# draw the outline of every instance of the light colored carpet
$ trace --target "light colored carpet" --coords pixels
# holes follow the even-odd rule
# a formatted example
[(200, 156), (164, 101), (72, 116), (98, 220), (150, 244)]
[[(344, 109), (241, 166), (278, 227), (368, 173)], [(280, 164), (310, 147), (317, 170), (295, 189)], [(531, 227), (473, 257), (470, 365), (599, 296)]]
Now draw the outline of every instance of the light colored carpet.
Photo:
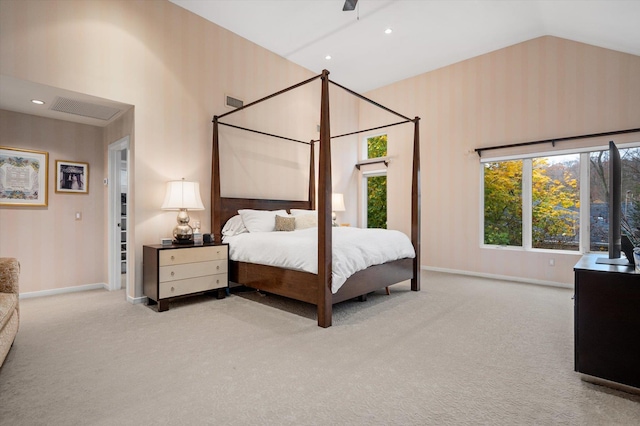
[(410, 292), (408, 284), (393, 285), (391, 295), (375, 294), (366, 302), (347, 302), (334, 307), (334, 326), (325, 330), (316, 326), (313, 306), (281, 298), (248, 293), (219, 300), (204, 295), (173, 302), (168, 312), (158, 313), (145, 306), (125, 303), (123, 292), (94, 291), (21, 300), (21, 329), (0, 373), (0, 425), (329, 425), (476, 425), (562, 424), (577, 425), (637, 425), (640, 421), (640, 397), (583, 382), (573, 370), (573, 302), (570, 290), (423, 272), (422, 292)]

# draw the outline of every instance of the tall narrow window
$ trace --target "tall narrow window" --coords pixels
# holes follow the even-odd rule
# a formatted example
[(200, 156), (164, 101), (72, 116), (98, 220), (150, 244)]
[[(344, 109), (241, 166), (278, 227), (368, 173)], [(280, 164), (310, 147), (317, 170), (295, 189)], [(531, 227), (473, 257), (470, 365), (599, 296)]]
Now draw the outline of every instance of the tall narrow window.
[(533, 158), (532, 163), (532, 247), (542, 249), (579, 250), (579, 154)]
[[(609, 198), (608, 151), (594, 151), (590, 155), (590, 216), (591, 227), (590, 234), (590, 251), (608, 251), (609, 209), (608, 203)], [(627, 235), (633, 242), (640, 243), (640, 148), (619, 149), (622, 162), (622, 195), (621, 200), (622, 206), (622, 221), (621, 225), (623, 235)]]
[(484, 243), (489, 245), (522, 246), (522, 180), (523, 160), (514, 160), (513, 161), (491, 162), (484, 164)]
[(377, 176), (365, 176), (367, 189), (367, 228), (387, 228), (387, 175), (381, 175)]
[[(363, 172), (365, 203), (366, 208), (365, 221), (366, 228), (387, 228), (387, 177), (386, 170), (378, 169), (374, 171), (367, 171)], [(367, 159), (373, 159), (387, 157), (387, 134), (370, 137), (366, 139), (366, 147)]]
[(623, 161), (622, 176), (622, 180), (623, 184), (621, 202), (623, 203), (622, 210), (622, 232), (630, 238), (635, 247), (640, 247), (640, 148), (630, 148), (621, 150), (621, 156)]

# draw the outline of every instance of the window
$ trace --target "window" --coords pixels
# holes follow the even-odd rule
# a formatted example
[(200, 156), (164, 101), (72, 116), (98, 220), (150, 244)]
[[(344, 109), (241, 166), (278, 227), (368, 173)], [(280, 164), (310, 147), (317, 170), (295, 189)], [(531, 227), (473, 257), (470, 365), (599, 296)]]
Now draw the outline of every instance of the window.
[(367, 147), (367, 159), (381, 158), (387, 156), (387, 134), (366, 138)]
[[(608, 150), (600, 151), (483, 162), (482, 166), (483, 172), (483, 244), (489, 245), (521, 247), (525, 249), (537, 249), (579, 251), (581, 246), (580, 206), (589, 206), (590, 225), (582, 235), (584, 248), (591, 251), (608, 250)], [(623, 233), (633, 236), (632, 240), (640, 241), (640, 147), (619, 149), (623, 160)], [(581, 192), (580, 185), (586, 185), (586, 191)], [(581, 176), (585, 176), (583, 183)]]
[(532, 195), (532, 248), (579, 251), (579, 189), (578, 185), (580, 168), (579, 154), (561, 156), (541, 157), (532, 159)]
[(365, 176), (367, 192), (367, 228), (378, 228), (387, 229), (387, 176), (386, 175), (370, 176)]
[[(609, 218), (608, 211), (609, 189), (608, 164), (608, 150), (590, 152), (589, 158), (590, 168), (589, 178), (590, 188), (589, 194), (590, 240), (589, 251), (608, 251), (608, 243)], [(630, 237), (636, 244), (640, 244), (640, 148), (619, 149), (622, 162), (622, 191), (621, 195), (622, 209), (622, 233)]]
[(484, 163), (484, 230), (484, 243), (489, 245), (522, 246), (522, 160)]
[[(364, 226), (368, 228), (387, 228), (387, 177), (386, 168), (381, 170), (378, 166), (382, 163), (376, 163), (374, 169), (363, 170), (362, 174), (363, 178), (363, 193), (365, 198), (364, 203), (365, 207)], [(387, 134), (365, 138), (367, 159), (383, 158), (387, 156)]]

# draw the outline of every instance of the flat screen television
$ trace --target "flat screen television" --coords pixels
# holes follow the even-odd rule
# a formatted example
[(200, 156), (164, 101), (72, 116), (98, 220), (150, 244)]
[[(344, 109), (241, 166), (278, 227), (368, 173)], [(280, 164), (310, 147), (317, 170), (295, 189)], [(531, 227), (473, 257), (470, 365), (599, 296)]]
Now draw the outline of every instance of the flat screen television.
[(609, 196), (608, 201), (609, 219), (608, 242), (608, 258), (602, 257), (597, 259), (595, 263), (617, 265), (629, 265), (630, 263), (627, 258), (621, 255), (622, 248), (621, 231), (622, 209), (621, 196), (622, 198), (622, 163), (620, 153), (614, 142), (610, 140), (609, 145), (609, 162), (608, 166), (609, 182)]

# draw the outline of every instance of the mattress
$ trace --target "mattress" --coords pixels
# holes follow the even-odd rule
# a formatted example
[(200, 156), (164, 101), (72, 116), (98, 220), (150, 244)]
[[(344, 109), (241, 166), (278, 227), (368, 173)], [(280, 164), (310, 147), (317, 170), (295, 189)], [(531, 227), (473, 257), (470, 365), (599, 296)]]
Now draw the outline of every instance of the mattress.
[[(336, 293), (348, 278), (355, 273), (368, 267), (396, 260), (415, 257), (415, 252), (410, 240), (405, 234), (399, 231), (379, 229), (364, 229), (352, 227), (334, 227), (332, 236), (333, 240), (332, 255), (332, 293)], [(264, 232), (244, 233), (233, 236), (225, 236), (222, 241), (229, 244), (229, 256), (230, 260), (274, 266), (317, 274), (318, 270), (317, 259), (318, 254), (317, 239), (317, 227), (287, 232)]]

